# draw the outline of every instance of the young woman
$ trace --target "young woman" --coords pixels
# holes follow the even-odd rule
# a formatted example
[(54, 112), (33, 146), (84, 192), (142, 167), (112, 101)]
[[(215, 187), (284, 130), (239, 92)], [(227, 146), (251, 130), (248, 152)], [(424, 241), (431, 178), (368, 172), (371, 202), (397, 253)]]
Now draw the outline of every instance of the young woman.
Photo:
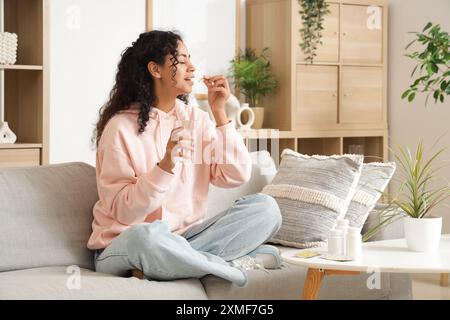
[(134, 269), (141, 270), (148, 279), (168, 280), (213, 274), (244, 286), (247, 281), (245, 269), (254, 264), (257, 255), (272, 257), (272, 268), (281, 264), (277, 248), (267, 245), (260, 246), (277, 232), (281, 224), (281, 217), (278, 205), (272, 197), (260, 193), (240, 198), (227, 210), (205, 221), (209, 183), (225, 188), (237, 187), (250, 179), (252, 160), (241, 138), (223, 109), (230, 94), (229, 84), (224, 76), (203, 77), (203, 81), (208, 89), (208, 101), (215, 119), (216, 125), (209, 119), (209, 115), (198, 108), (188, 106), (187, 96), (192, 90), (195, 68), (191, 62), (189, 53), (180, 36), (172, 32), (152, 31), (143, 34), (123, 52), (109, 100), (101, 109), (94, 136), (97, 148), (96, 169), (99, 200), (94, 207), (93, 231), (87, 247), (95, 251), (96, 271), (124, 276)]

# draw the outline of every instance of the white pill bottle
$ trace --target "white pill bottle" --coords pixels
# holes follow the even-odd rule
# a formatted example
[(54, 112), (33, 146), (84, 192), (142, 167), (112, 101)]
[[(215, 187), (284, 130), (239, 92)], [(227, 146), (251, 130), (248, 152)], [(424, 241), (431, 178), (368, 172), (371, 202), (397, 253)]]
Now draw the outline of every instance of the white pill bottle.
[(351, 258), (355, 260), (359, 259), (361, 258), (362, 248), (362, 237), (359, 228), (352, 227), (348, 227), (347, 229), (346, 248), (346, 255)]

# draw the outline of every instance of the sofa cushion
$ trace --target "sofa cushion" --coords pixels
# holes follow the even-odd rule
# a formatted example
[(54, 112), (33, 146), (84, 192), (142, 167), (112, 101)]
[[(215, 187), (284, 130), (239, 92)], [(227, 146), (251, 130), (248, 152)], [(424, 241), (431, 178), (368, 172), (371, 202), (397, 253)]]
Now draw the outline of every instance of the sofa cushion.
[(380, 198), (382, 193), (385, 189), (390, 181), (395, 171), (396, 167), (395, 162), (383, 163), (373, 162), (363, 164), (361, 175), (357, 185), (356, 192), (353, 196), (346, 214), (345, 219), (349, 220), (350, 226), (362, 229), (369, 214), (374, 208), (377, 202)]
[(283, 221), (280, 230), (269, 241), (274, 243), (301, 248), (319, 246), (325, 244), (330, 230), (334, 227), (337, 219), (344, 217), (354, 193), (360, 176), (363, 160), (363, 155), (341, 155), (325, 156), (315, 155), (311, 156), (298, 153), (286, 148), (282, 153), (280, 167), (271, 184), (265, 186), (262, 192), (274, 197), (279, 205)]
[[(162, 299), (166, 300), (173, 299), (185, 300), (192, 299), (207, 299), (201, 283), (198, 279), (187, 279), (165, 282), (142, 280), (134, 277), (126, 278), (118, 277), (91, 271), (86, 269), (80, 269), (79, 273), (65, 267), (47, 267), (6, 272), (0, 272), (0, 300), (13, 299), (92, 299)], [(79, 282), (75, 277), (80, 275)]]
[(93, 269), (93, 253), (86, 248), (86, 244), (91, 232), (92, 214), (92, 208), (98, 199), (95, 175), (95, 168), (85, 163), (67, 163), (37, 167), (0, 169), (0, 239), (0, 271), (6, 271), (47, 266), (68, 265), (78, 265), (85, 268)]
[[(280, 299), (287, 300), (301, 299), (307, 271), (306, 267), (287, 263), (281, 269), (269, 270), (252, 270), (248, 271), (248, 276), (249, 280), (247, 286), (242, 288), (215, 276), (209, 275), (201, 279), (202, 282), (209, 299), (225, 299), (276, 300)], [(373, 274), (366, 274), (362, 273), (362, 275), (326, 276), (323, 281), (317, 299), (384, 299), (388, 298), (390, 291), (390, 274), (386, 273), (381, 274), (380, 289), (373, 289), (371, 290), (367, 288), (367, 279)], [(284, 247), (277, 246), (282, 252)]]

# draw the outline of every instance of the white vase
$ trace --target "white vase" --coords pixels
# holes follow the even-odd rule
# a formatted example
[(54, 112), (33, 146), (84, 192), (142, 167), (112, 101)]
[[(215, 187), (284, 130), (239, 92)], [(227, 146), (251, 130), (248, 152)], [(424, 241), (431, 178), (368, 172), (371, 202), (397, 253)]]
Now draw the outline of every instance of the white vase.
[(8, 123), (9, 122), (0, 122), (0, 144), (13, 144), (16, 142), (17, 138), (17, 137), (11, 129), (9, 128)]
[(424, 252), (430, 253), (438, 251), (441, 236), (442, 226), (442, 217), (414, 218), (409, 217), (404, 219), (404, 230), (408, 248), (413, 251)]
[[(255, 115), (252, 109), (250, 108), (248, 103), (243, 103), (236, 115), (237, 128), (245, 130), (250, 130), (255, 120)], [(242, 122), (242, 116), (243, 114), (247, 114), (246, 121)]]

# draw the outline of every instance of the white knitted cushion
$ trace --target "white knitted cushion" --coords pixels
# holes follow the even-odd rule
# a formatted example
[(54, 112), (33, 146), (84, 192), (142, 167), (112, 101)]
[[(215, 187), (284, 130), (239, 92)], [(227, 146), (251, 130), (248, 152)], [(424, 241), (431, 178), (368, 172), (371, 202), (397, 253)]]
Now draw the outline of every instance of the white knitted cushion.
[(329, 231), (333, 228), (337, 219), (345, 216), (350, 202), (355, 192), (360, 175), (364, 157), (360, 155), (307, 156), (285, 148), (282, 153), (282, 158), (278, 172), (271, 183), (264, 188), (262, 192), (274, 197), (279, 205), (283, 220), (280, 230), (269, 242), (301, 248), (320, 246), (326, 243)]
[(13, 33), (5, 32), (1, 32), (0, 35), (0, 64), (13, 64), (16, 62), (17, 54), (17, 45), (18, 41), (17, 34)]
[(370, 212), (375, 206), (375, 205), (380, 198), (381, 194), (385, 189), (390, 181), (395, 171), (396, 167), (395, 162), (385, 163), (373, 162), (371, 163), (363, 164), (361, 176), (359, 180), (356, 192), (353, 197), (346, 214), (345, 219), (349, 219), (350, 226), (359, 228), (361, 231)]

